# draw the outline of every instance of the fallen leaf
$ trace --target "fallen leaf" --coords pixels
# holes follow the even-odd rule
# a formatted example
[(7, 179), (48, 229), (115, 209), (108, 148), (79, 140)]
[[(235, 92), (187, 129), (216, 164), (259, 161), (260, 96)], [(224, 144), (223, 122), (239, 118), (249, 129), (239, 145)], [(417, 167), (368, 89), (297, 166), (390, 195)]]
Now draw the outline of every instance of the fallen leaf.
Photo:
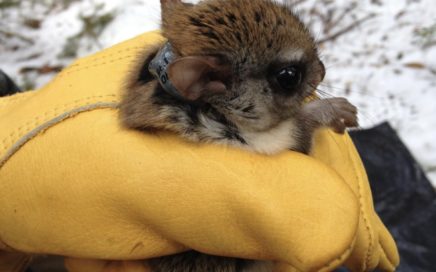
[(403, 65), (409, 68), (418, 69), (425, 69), (426, 67), (423, 63), (417, 62), (408, 62), (410, 63), (406, 63)]

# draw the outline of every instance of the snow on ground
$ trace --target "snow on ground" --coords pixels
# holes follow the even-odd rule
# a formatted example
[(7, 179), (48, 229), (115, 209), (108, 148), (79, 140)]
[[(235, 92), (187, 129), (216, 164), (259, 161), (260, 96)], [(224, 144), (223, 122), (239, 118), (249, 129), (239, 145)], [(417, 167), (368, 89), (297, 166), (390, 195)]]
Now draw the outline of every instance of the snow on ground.
[[(436, 183), (436, 1), (430, 0), (292, 0), (296, 8), (319, 40), (327, 39), (320, 45), (323, 60), (327, 68), (327, 76), (320, 89), (332, 95), (346, 96), (360, 108), (361, 127), (369, 127), (385, 120), (390, 122), (424, 168), (435, 186)], [(0, 66), (23, 86), (37, 88), (49, 81), (57, 71), (77, 57), (89, 54), (144, 32), (158, 28), (160, 16), (159, 0), (24, 0), (0, 0)], [(331, 37), (361, 19), (361, 22), (335, 39)]]

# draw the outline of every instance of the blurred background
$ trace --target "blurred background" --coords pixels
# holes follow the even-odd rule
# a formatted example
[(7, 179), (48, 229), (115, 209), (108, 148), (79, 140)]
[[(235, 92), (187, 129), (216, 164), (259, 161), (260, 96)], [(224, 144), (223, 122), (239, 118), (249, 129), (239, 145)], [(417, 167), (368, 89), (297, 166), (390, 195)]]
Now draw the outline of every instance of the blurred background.
[[(415, 156), (432, 182), (436, 187), (436, 108), (436, 2), (431, 0), (283, 0), (293, 5), (319, 41), (322, 57), (327, 69), (327, 77), (319, 88), (321, 96), (346, 96), (359, 108), (361, 127), (367, 128), (388, 120)], [(159, 0), (0, 0), (0, 67), (24, 89), (35, 89), (45, 84), (63, 68), (76, 58), (87, 55), (142, 33), (159, 28), (160, 12)]]

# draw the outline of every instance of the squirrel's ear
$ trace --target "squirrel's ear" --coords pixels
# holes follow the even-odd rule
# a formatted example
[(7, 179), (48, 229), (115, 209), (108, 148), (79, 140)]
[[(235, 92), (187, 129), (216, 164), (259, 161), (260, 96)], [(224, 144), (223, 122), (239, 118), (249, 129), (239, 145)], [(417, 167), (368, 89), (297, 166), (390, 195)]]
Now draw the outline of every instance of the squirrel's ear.
[(160, 0), (161, 6), (162, 15), (164, 15), (164, 14), (167, 10), (172, 8), (173, 7), (178, 5), (183, 4), (181, 0)]
[(225, 82), (229, 80), (230, 70), (229, 66), (221, 64), (217, 57), (201, 56), (193, 56), (189, 57), (183, 57), (176, 60), (168, 66), (168, 76), (173, 85), (185, 99), (193, 101), (199, 99), (200, 97), (225, 92), (227, 88)]
[(160, 0), (161, 6), (164, 7), (165, 7), (172, 4), (178, 4), (183, 2), (180, 0)]

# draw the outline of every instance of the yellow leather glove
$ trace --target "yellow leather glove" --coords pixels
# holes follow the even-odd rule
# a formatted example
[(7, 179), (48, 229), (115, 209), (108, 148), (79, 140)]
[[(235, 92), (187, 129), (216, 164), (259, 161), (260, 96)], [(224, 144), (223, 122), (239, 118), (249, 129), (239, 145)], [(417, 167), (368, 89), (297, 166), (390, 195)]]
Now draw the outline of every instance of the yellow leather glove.
[(211, 254), (278, 261), (277, 271), (328, 271), (344, 263), (355, 271), (367, 271), (377, 267), (392, 272), (398, 263), (397, 249), (394, 242), (374, 211), (368, 181), (358, 155), (349, 137), (324, 130), (317, 134), (312, 158), (292, 151), (274, 156), (264, 156), (232, 148), (186, 142), (178, 137), (164, 133), (152, 135), (125, 129), (118, 123), (117, 108), (125, 76), (140, 51), (163, 38), (153, 31), (76, 62), (57, 76), (53, 81), (40, 90), (0, 99), (0, 271), (18, 271), (25, 266), (31, 254), (54, 254), (72, 257), (69, 267), (80, 271), (100, 271), (104, 262), (91, 259), (120, 260), (138, 260), (193, 249)]

